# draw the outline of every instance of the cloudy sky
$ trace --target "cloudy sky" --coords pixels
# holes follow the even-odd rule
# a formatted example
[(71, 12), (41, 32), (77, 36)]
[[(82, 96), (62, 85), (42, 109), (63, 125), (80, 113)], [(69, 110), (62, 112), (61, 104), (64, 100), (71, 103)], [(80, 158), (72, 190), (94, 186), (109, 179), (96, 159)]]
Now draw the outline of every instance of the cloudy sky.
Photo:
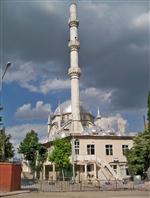
[[(47, 116), (55, 110), (59, 102), (63, 102), (70, 99), (70, 82), (67, 73), (69, 62), (68, 40), (69, 36), (68, 22), (69, 16), (69, 4), (74, 1), (40, 0), (0, 0), (0, 65), (4, 72), (4, 65), (9, 61), (13, 63), (9, 69), (3, 81), (3, 87), (1, 96), (4, 109), (4, 120), (7, 131), (12, 135), (13, 141), (16, 145), (24, 136), (27, 131), (33, 129), (37, 131), (40, 137), (47, 136)], [(126, 132), (143, 131), (143, 115), (146, 115), (147, 94), (149, 89), (149, 49), (150, 8), (148, 0), (125, 0), (111, 0), (87, 1), (81, 0), (77, 2), (78, 8), (78, 16), (80, 23), (79, 30), (79, 34), (81, 46), (79, 57), (80, 66), (82, 70), (82, 74), (80, 82), (81, 99), (96, 116), (97, 106), (99, 106), (102, 117), (106, 116), (111, 118), (119, 115), (126, 124)]]

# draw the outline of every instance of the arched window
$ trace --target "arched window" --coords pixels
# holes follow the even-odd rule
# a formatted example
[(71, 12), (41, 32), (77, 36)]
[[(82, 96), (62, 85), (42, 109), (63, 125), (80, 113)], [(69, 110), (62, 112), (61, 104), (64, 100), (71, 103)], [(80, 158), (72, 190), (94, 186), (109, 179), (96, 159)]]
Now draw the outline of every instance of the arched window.
[(75, 154), (78, 155), (79, 155), (79, 148), (80, 144), (79, 146), (79, 140), (77, 139), (75, 139), (74, 144)]

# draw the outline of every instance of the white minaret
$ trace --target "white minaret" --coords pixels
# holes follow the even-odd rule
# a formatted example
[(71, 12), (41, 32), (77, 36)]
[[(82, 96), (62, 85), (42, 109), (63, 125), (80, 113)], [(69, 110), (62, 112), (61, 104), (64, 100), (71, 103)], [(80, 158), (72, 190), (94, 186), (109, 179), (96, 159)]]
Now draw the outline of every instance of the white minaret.
[(78, 53), (80, 46), (78, 35), (78, 28), (79, 22), (77, 19), (77, 7), (75, 3), (72, 3), (70, 7), (70, 17), (69, 21), (70, 35), (70, 40), (68, 45), (70, 49), (70, 67), (68, 71), (69, 77), (70, 75), (71, 85), (71, 102), (72, 114), (72, 118), (71, 133), (81, 133), (82, 129), (83, 130), (80, 117), (80, 106), (79, 87), (79, 80), (81, 72), (78, 62)]

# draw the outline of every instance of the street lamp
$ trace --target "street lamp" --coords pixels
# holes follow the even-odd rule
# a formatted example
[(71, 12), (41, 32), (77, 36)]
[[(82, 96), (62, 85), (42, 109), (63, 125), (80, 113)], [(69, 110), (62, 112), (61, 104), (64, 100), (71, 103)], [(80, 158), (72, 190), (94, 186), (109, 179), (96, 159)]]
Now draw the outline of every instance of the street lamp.
[(2, 76), (2, 81), (8, 69), (11, 65), (11, 64), (12, 63), (8, 62), (5, 67), (5, 68), (4, 72)]

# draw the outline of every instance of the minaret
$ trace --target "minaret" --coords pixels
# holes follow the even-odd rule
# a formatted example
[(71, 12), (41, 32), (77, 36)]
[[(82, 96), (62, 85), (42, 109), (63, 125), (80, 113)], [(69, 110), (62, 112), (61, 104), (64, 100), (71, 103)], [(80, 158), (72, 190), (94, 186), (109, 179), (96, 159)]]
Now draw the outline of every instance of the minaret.
[(70, 40), (68, 45), (70, 49), (70, 67), (68, 71), (69, 77), (70, 75), (71, 85), (71, 102), (72, 114), (72, 118), (71, 133), (81, 133), (82, 129), (83, 130), (80, 117), (80, 106), (79, 87), (79, 80), (81, 72), (78, 62), (78, 54), (80, 46), (80, 44), (78, 36), (78, 28), (79, 22), (77, 19), (77, 7), (75, 3), (72, 3), (70, 7), (70, 17), (69, 21), (70, 35)]

